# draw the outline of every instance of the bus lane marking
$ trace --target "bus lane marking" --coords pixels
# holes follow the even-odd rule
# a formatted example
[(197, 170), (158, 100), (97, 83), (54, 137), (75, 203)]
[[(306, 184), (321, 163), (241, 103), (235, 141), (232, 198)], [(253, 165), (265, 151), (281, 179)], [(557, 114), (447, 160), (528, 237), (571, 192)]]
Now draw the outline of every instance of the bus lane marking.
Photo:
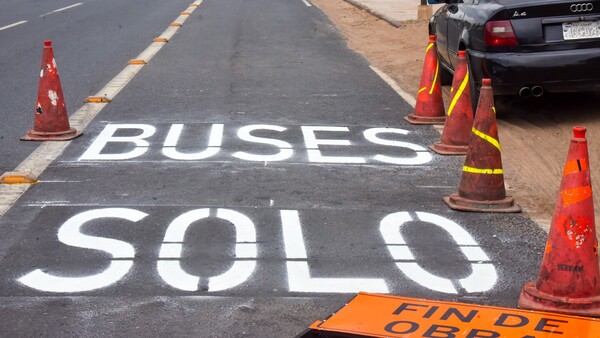
[[(410, 166), (425, 165), (433, 160), (430, 151), (424, 147), (413, 143), (397, 140), (410, 134), (407, 130), (398, 128), (378, 127), (352, 127), (358, 130), (352, 135), (348, 126), (301, 126), (287, 127), (276, 125), (255, 124), (239, 127), (236, 132), (237, 140), (264, 148), (265, 145), (277, 149), (276, 153), (261, 153), (244, 151), (236, 151), (227, 155), (243, 161), (268, 163), (292, 160), (299, 150), (306, 151), (309, 163), (350, 164), (365, 164), (370, 162)], [(108, 123), (77, 161), (125, 161), (129, 160), (144, 161), (140, 157), (147, 154), (150, 149), (158, 146), (158, 141), (153, 139), (160, 127), (148, 124)], [(225, 125), (220, 123), (212, 124), (208, 135), (204, 135), (208, 140), (195, 152), (184, 152), (178, 149), (178, 145), (181, 141), (185, 130), (188, 135), (197, 136), (198, 132), (184, 124), (171, 124), (162, 144), (161, 153), (167, 160), (186, 161), (197, 161), (211, 159), (218, 155), (225, 156), (223, 146)], [(393, 156), (378, 154), (366, 157), (362, 156), (336, 156), (324, 154), (324, 147), (329, 150), (348, 149), (365, 146), (380, 146), (388, 151), (407, 152), (412, 156)], [(305, 147), (293, 146), (286, 139), (285, 131), (296, 132), (300, 130)], [(105, 148), (114, 144), (130, 145), (126, 151), (119, 152), (115, 150), (108, 152)], [(268, 131), (279, 133), (282, 137), (253, 136), (253, 132)], [(350, 136), (362, 136), (363, 143), (348, 140)], [(396, 138), (392, 139), (385, 138), (384, 135)], [(114, 136), (124, 134), (129, 136)]]
[[(257, 229), (264, 229), (265, 224), (255, 224), (250, 217), (240, 211), (226, 208), (200, 208), (184, 212), (175, 218), (166, 227), (162, 243), (156, 250), (156, 267), (157, 277), (174, 289), (187, 292), (216, 292), (235, 289), (246, 283), (252, 283), (252, 277), (261, 263)], [(26, 273), (17, 280), (20, 284), (39, 291), (55, 293), (82, 293), (108, 287), (122, 280), (132, 269), (135, 263), (135, 248), (133, 244), (107, 237), (85, 235), (82, 231), (102, 220), (102, 227), (131, 226), (147, 217), (147, 213), (131, 208), (98, 208), (77, 213), (65, 221), (58, 229), (58, 241), (64, 245), (87, 250), (101, 251), (110, 255), (108, 267), (96, 273), (83, 276), (58, 276), (41, 267)], [(383, 246), (387, 246), (391, 257), (390, 266), (396, 266), (399, 272), (422, 287), (436, 292), (457, 294), (453, 280), (432, 274), (421, 267), (401, 232), (406, 223), (415, 221), (434, 224), (446, 231), (459, 247), (472, 270), (470, 276), (457, 280), (466, 293), (479, 293), (491, 290), (498, 280), (495, 266), (480, 246), (462, 226), (442, 216), (425, 212), (416, 212), (414, 217), (407, 211), (389, 213), (380, 221), (379, 228)], [(396, 285), (401, 279), (395, 278), (389, 282), (382, 278), (356, 277), (314, 277), (310, 271), (310, 259), (302, 229), (299, 210), (285, 209), (274, 212), (280, 219), (286, 276), (287, 290), (292, 293), (355, 293), (360, 291), (390, 293), (390, 286)], [(186, 233), (192, 225), (212, 218), (223, 220), (235, 229), (233, 264), (229, 265), (226, 271), (214, 276), (206, 277), (192, 274), (184, 270), (182, 263), (185, 246), (193, 246), (194, 242), (184, 240)], [(207, 281), (207, 286), (200, 285), (202, 280)]]

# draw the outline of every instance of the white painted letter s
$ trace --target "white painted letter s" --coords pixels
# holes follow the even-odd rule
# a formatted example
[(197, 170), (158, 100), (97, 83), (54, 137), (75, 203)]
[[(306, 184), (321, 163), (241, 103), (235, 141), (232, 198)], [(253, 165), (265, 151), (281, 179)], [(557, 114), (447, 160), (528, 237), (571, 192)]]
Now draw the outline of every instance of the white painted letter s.
[(101, 218), (121, 218), (135, 223), (148, 215), (135, 209), (119, 208), (107, 208), (105, 209), (97, 209), (83, 212), (72, 217), (61, 226), (58, 232), (58, 240), (67, 245), (80, 248), (97, 250), (105, 252), (118, 259), (110, 262), (109, 267), (97, 274), (83, 277), (67, 277), (51, 275), (38, 268), (17, 280), (27, 286), (41, 291), (62, 293), (71, 292), (80, 292), (89, 291), (105, 287), (115, 283), (125, 276), (132, 266), (135, 253), (133, 246), (125, 242), (113, 239), (86, 235), (81, 233), (81, 227), (88, 221)]
[(237, 152), (231, 155), (242, 160), (253, 161), (281, 161), (290, 158), (293, 154), (292, 146), (288, 143), (281, 140), (255, 136), (251, 135), (252, 131), (261, 129), (282, 132), (287, 130), (287, 128), (274, 125), (249, 125), (240, 128), (238, 131), (238, 137), (243, 140), (248, 142), (255, 143), (272, 145), (277, 147), (280, 149), (279, 153), (271, 155), (260, 155), (243, 152)]
[(416, 155), (415, 157), (392, 157), (379, 154), (374, 157), (375, 160), (382, 162), (403, 165), (419, 165), (427, 163), (432, 160), (431, 154), (424, 147), (411, 143), (400, 141), (382, 139), (378, 137), (379, 134), (384, 133), (390, 133), (403, 135), (407, 135), (409, 132), (405, 130), (396, 128), (371, 128), (364, 131), (365, 138), (369, 141), (376, 144), (396, 147), (407, 148), (415, 151)]

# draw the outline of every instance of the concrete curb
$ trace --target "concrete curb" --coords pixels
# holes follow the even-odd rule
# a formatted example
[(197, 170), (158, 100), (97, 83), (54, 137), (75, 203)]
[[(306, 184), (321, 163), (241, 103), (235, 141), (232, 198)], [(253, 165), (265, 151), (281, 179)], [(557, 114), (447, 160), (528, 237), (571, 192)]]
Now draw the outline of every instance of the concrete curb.
[(365, 5), (358, 0), (343, 0), (350, 4), (358, 8), (366, 11), (372, 15), (381, 19), (387, 22), (393, 26), (399, 29), (402, 25), (402, 21), (395, 20), (385, 14), (371, 8)]

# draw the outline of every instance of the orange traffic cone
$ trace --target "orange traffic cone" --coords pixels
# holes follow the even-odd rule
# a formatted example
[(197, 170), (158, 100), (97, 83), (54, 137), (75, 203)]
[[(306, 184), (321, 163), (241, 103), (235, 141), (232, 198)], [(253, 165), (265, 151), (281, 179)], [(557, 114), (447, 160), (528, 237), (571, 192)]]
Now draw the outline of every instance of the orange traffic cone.
[(471, 135), (458, 193), (443, 198), (452, 209), (467, 211), (494, 212), (520, 212), (521, 208), (515, 204), (512, 197), (506, 196), (501, 157), (501, 149), (498, 137), (498, 131), (496, 122), (492, 88), (490, 79), (483, 79), (483, 83)]
[(518, 304), (522, 308), (589, 316), (600, 317), (600, 277), (598, 255), (598, 241), (596, 236), (591, 181), (588, 160), (588, 150), (585, 135), (586, 129), (582, 127), (575, 127), (565, 167), (555, 210), (544, 255), (537, 280), (526, 284), (521, 293)]
[(70, 127), (64, 98), (50, 39), (46, 40), (44, 46), (38, 91), (38, 96), (34, 120), (34, 127), (20, 140), (31, 141), (62, 141), (72, 139), (81, 135), (81, 133)]
[(466, 57), (466, 51), (459, 51), (457, 65), (453, 80), (451, 94), (451, 98), (443, 131), (441, 141), (429, 146), (432, 150), (439, 154), (446, 155), (463, 155), (467, 153), (469, 139), (471, 134), (471, 130), (473, 123), (473, 115), (469, 82), (469, 75)]
[(429, 36), (429, 43), (426, 52), (422, 74), (421, 82), (418, 93), (416, 106), (414, 112), (404, 118), (412, 124), (443, 124), (446, 118), (443, 103), (441, 85), (439, 75), (439, 63), (435, 46), (436, 35)]

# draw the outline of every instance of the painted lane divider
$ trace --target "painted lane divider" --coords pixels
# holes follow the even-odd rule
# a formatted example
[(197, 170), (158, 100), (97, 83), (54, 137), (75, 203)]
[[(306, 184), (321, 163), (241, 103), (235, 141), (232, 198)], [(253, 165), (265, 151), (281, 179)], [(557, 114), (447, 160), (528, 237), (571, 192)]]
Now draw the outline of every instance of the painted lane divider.
[(22, 20), (24, 21), (21, 21), (11, 24), (1, 27), (0, 26), (0, 31), (15, 27), (17, 26), (29, 22), (26, 20)]
[[(38, 17), (43, 17), (49, 15), (63, 11), (76, 7), (83, 4), (84, 3), (77, 3), (72, 5), (54, 10), (50, 12), (41, 15)], [(0, 31), (12, 28), (23, 24), (29, 22), (28, 20), (24, 20), (22, 21), (17, 22), (1, 27), (0, 26)]]
[[(179, 28), (179, 27), (168, 26), (168, 28), (157, 38), (153, 41), (156, 42), (167, 42), (172, 38)], [(164, 39), (166, 41), (161, 41)], [(155, 41), (158, 40), (159, 40), (160, 38), (160, 41)]]
[[(100, 103), (111, 102), (114, 97), (126, 86), (141, 69), (146, 64), (165, 46), (165, 43), (153, 41), (146, 49), (135, 58), (129, 61), (129, 65), (119, 74), (114, 78), (102, 89), (95, 95), (87, 98), (85, 102), (88, 103)], [(159, 37), (169, 40), (177, 31), (177, 30), (186, 19), (189, 16), (179, 16), (176, 22), (181, 22), (181, 24), (175, 26), (170, 25)], [(187, 10), (191, 10), (190, 13), (194, 11), (196, 7), (192, 7)]]
[(81, 5), (84, 3), (77, 3), (72, 5), (57, 9), (41, 15), (39, 16), (42, 17), (60, 12), (76, 7)]
[(116, 76), (97, 93), (93, 96), (89, 97), (84, 101), (87, 103), (110, 103), (118, 94), (133, 78), (141, 70), (144, 65), (133, 64), (127, 66)]
[[(122, 90), (141, 69), (142, 65), (128, 65), (97, 94), (87, 99), (85, 104), (74, 113), (70, 118), (71, 126), (79, 130), (84, 130), (94, 117)], [(69, 140), (64, 142), (47, 142), (40, 145), (22, 162), (12, 172), (22, 173), (21, 177), (31, 174), (35, 177), (39, 177), (46, 169), (66, 148), (70, 144)], [(7, 211), (30, 186), (30, 184), (0, 184), (0, 217), (2, 217)], [(159, 37), (170, 38), (176, 33), (177, 29), (172, 29), (175, 27), (168, 27)], [(146, 56), (154, 56), (158, 51), (155, 46), (151, 46), (147, 49), (151, 49)], [(0, 28), (1, 30), (25, 23), (26, 21), (22, 21), (17, 23)], [(195, 6), (188, 8), (192, 11), (202, 3), (202, 0), (198, 0), (194, 2)], [(160, 45), (164, 47), (165, 43), (158, 43)]]

